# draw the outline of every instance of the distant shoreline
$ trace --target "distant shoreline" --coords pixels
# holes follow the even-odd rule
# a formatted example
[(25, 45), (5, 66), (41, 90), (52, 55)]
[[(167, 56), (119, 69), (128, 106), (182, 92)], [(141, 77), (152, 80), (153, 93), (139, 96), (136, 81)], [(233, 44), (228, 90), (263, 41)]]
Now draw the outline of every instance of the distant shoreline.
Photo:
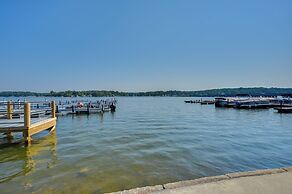
[(241, 88), (225, 88), (204, 90), (194, 91), (181, 91), (177, 90), (161, 91), (136, 92), (125, 92), (115, 91), (97, 90), (75, 91), (71, 90), (54, 92), (56, 91), (46, 92), (42, 93), (42, 92), (18, 91), (4, 91), (0, 92), (0, 97), (26, 97), (30, 96), (39, 97), (78, 97), (76, 96), (85, 97), (109, 97), (113, 96), (120, 97), (126, 96), (131, 97), (144, 97), (148, 96), (167, 97), (200, 97), (223, 96), (235, 96), (238, 94), (247, 94), (253, 96), (271, 96), (292, 95), (292, 88), (275, 88), (255, 87), (245, 88), (239, 87)]

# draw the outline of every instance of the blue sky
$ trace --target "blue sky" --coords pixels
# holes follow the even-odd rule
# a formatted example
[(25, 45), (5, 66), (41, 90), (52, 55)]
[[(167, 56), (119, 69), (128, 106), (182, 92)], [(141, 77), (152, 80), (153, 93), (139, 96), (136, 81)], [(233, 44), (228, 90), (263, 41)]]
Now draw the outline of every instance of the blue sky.
[(292, 87), (292, 1), (284, 0), (244, 0), (240, 1), (228, 0), (105, 0), (81, 0), (20, 1), (1, 0), (0, 5), (0, 90), (6, 90), (57, 91), (71, 89), (79, 90), (98, 89), (132, 91), (167, 90), (171, 89), (184, 90), (195, 90), (211, 88), (250, 86), (283, 87)]

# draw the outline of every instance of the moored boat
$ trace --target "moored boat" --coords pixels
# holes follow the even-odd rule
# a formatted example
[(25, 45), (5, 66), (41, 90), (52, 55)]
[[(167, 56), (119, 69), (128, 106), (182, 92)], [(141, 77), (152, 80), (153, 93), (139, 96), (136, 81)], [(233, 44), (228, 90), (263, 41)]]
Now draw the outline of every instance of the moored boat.
[(235, 107), (235, 108), (244, 109), (262, 109), (271, 108), (273, 106), (270, 102), (269, 100), (263, 99), (248, 99), (250, 100), (240, 101), (236, 102)]
[(234, 107), (235, 105), (235, 100), (231, 98), (227, 98), (220, 97), (216, 98), (215, 99), (215, 107)]

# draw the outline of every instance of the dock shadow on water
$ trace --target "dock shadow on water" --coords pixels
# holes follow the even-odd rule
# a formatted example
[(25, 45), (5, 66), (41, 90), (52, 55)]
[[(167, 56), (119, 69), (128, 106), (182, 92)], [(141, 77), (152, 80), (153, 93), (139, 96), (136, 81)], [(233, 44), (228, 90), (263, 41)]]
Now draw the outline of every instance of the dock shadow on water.
[(277, 114), (272, 110), (250, 111), (230, 109), (217, 109), (213, 106), (189, 105), (185, 104), (182, 98), (142, 98), (118, 98), (119, 106), (115, 113), (111, 113), (84, 115), (70, 115), (58, 117), (57, 126), (55, 133), (42, 138), (36, 138), (31, 146), (26, 147), (21, 144), (0, 147), (0, 189), (8, 193), (103, 193), (150, 185), (164, 184), (164, 183), (223, 174), (231, 172), (280, 167), (292, 165), (292, 122), (291, 115), (283, 115)]

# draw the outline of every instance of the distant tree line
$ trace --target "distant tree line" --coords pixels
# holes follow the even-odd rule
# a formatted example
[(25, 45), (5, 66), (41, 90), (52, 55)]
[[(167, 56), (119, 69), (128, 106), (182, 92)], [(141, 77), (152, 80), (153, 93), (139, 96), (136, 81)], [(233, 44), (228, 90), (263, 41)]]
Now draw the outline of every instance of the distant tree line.
[(6, 91), (0, 92), (0, 96), (7, 97), (15, 96), (16, 97), (36, 96), (53, 97), (63, 97), (82, 96), (93, 97), (128, 96), (161, 96), (184, 97), (204, 97), (227, 96), (235, 96), (239, 94), (247, 94), (253, 96), (267, 96), (292, 95), (292, 88), (266, 88), (262, 87), (246, 88), (228, 88), (214, 89), (195, 91), (179, 91), (175, 90), (165, 91), (160, 91), (138, 92), (126, 92), (112, 91), (100, 90), (78, 91), (70, 91), (72, 90), (64, 91), (60, 91), (58, 92), (52, 91), (48, 93), (43, 93), (24, 91)]

